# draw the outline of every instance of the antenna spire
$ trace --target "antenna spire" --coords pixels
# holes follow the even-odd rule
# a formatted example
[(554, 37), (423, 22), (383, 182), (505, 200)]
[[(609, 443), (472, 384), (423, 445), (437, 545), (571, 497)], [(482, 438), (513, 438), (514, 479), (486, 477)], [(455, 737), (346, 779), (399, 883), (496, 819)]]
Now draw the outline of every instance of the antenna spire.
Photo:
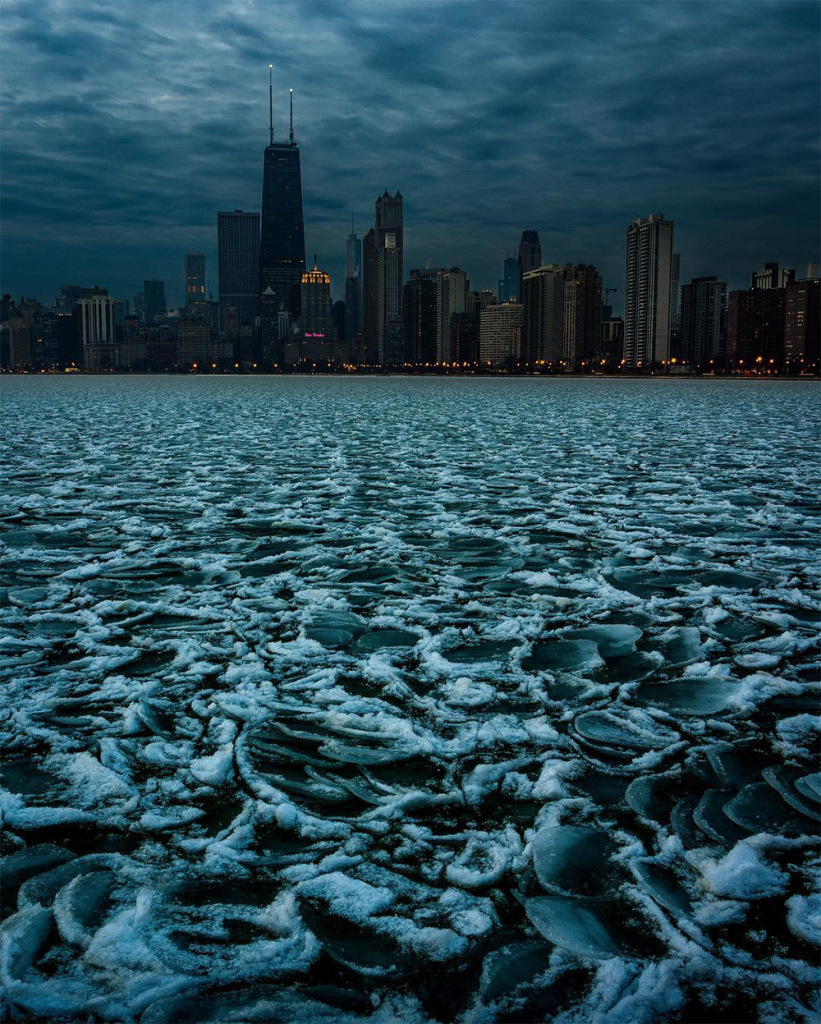
[(294, 142), (293, 113), (293, 89), (289, 89), (290, 99), (290, 122), (289, 141), (292, 146)]
[(269, 140), (269, 144), (273, 145), (274, 140), (273, 117), (273, 107), (272, 74), (273, 65), (269, 63)]

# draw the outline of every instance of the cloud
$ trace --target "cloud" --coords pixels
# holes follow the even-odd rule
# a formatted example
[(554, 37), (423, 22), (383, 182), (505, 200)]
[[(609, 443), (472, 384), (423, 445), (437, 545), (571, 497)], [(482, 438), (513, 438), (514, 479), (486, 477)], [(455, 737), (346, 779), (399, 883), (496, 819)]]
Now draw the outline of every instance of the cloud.
[(818, 163), (819, 7), (813, 2), (665, 2), (421, 3), (319, 2), (308, 4), (236, 0), (226, 3), (78, 0), (6, 0), (3, 9), (2, 152), (3, 290), (50, 299), (64, 281), (105, 283), (118, 295), (133, 296), (145, 277), (164, 277), (169, 295), (181, 299), (182, 256), (189, 247), (203, 248), (216, 291), (215, 222), (218, 209), (259, 209), (263, 150), (267, 135), (267, 63), (276, 65), (276, 132), (286, 130), (288, 86), (295, 88), (297, 136), (301, 146), (308, 250), (330, 271), (339, 295), (350, 211), (362, 234), (372, 221), (373, 200), (384, 188), (401, 189), (406, 201), (406, 265), (463, 265), (475, 286), (495, 285), (502, 256), (515, 249), (523, 227), (538, 228), (546, 260), (595, 262), (611, 286), (622, 282), (625, 229), (630, 220), (660, 208), (675, 221), (683, 275), (713, 273), (743, 286), (752, 268), (771, 258), (795, 266), (818, 255)]

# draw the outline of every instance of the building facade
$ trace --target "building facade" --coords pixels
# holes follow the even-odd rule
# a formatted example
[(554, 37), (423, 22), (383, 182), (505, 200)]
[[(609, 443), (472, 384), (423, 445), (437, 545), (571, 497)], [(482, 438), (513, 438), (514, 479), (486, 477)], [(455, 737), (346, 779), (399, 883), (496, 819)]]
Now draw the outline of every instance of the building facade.
[[(235, 210), (221, 212), (217, 214), (219, 308), (221, 337), (228, 337), (231, 324), (253, 325), (258, 315), (259, 300), (258, 285), (259, 281), (260, 223), (259, 213)], [(228, 310), (235, 310), (230, 316)]]
[(681, 340), (675, 357), (684, 363), (699, 366), (708, 366), (711, 360), (722, 359), (726, 349), (727, 284), (714, 277), (703, 277), (694, 279), (681, 288)]
[(205, 261), (205, 254), (198, 252), (190, 252), (185, 254), (184, 261), (185, 299), (185, 311), (187, 316), (207, 320), (209, 315)]
[(523, 280), (525, 274), (540, 267), (542, 263), (542, 253), (537, 230), (527, 229), (522, 232), (517, 258), (517, 271), (516, 298), (522, 303), (523, 291)]
[(503, 366), (508, 365), (519, 358), (520, 352), (523, 308), (519, 302), (508, 302), (488, 306), (480, 313), (479, 356), (481, 363), (493, 366)]
[(667, 220), (659, 213), (635, 220), (627, 229), (624, 332), (624, 361), (629, 368), (651, 369), (669, 362), (672, 321), (675, 299), (672, 293), (673, 257), (673, 222)]
[(119, 365), (115, 315), (115, 300), (109, 297), (107, 289), (94, 288), (83, 290), (79, 305), (84, 368), (95, 371), (114, 368)]

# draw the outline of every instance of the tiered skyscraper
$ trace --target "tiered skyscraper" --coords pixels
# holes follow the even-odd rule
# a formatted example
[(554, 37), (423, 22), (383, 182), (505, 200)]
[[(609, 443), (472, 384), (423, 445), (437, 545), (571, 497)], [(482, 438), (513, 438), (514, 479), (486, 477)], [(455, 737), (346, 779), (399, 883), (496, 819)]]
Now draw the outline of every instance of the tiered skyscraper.
[(278, 311), (283, 304), (293, 318), (300, 314), (300, 286), (306, 269), (300, 155), (299, 148), (294, 140), (293, 119), (293, 90), (290, 91), (290, 126), (288, 142), (274, 142), (272, 81), (269, 76), (269, 143), (264, 152), (261, 231), (259, 257), (260, 337), (263, 354), (278, 341)]

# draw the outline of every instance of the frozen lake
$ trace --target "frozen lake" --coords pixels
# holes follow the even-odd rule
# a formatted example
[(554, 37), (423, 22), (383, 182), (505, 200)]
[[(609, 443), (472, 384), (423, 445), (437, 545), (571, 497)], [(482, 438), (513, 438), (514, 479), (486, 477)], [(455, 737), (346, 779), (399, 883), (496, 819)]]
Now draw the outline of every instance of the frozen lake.
[(353, 378), (0, 377), (7, 483), (0, 499), (0, 637), (4, 934), (2, 986), (8, 1020), (170, 1022), (424, 1021), (642, 1024), (705, 1021), (795, 1024), (812, 1020), (821, 911), (817, 880), (819, 814), (818, 474), (819, 394), (813, 383), (744, 381)]

